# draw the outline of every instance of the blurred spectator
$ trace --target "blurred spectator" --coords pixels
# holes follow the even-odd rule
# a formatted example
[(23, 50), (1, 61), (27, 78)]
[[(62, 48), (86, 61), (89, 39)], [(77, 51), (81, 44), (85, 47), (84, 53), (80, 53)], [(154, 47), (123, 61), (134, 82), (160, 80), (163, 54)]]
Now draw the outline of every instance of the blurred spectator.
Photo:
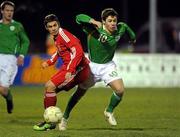
[(5, 98), (7, 106), (7, 111), (8, 113), (12, 113), (13, 107), (13, 97), (10, 91), (10, 87), (13, 83), (18, 70), (18, 66), (22, 66), (24, 63), (24, 57), (27, 53), (29, 46), (30, 42), (22, 24), (22, 23), (19, 22), (13, 19), (15, 7), (14, 3), (10, 1), (3, 1), (0, 6), (1, 10), (1, 14), (2, 16), (0, 20), (0, 61), (1, 59), (0, 66), (0, 94)]
[(49, 55), (51, 55), (55, 53), (56, 49), (54, 41), (52, 36), (51, 35), (47, 35), (46, 40), (46, 53)]
[(173, 37), (175, 41), (175, 51), (178, 53), (180, 53), (180, 29), (177, 29), (173, 31)]
[[(157, 53), (180, 53), (180, 19), (176, 18), (160, 18), (157, 20), (156, 29), (156, 40), (157, 38), (156, 49)], [(141, 27), (137, 32), (137, 45), (133, 48), (135, 48), (134, 51), (136, 53), (147, 53), (151, 52), (149, 50), (149, 22), (148, 22), (141, 26)]]
[(172, 23), (170, 22), (165, 22), (163, 23), (162, 24), (162, 31), (165, 37), (165, 40), (167, 44), (169, 51), (172, 52), (175, 50), (175, 42), (173, 32), (174, 34), (175, 29)]

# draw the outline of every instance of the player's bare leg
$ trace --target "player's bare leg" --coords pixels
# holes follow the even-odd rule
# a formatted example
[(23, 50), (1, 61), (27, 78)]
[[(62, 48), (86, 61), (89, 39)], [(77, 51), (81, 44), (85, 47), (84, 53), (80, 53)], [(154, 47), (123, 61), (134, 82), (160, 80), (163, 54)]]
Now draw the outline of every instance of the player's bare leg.
[(122, 99), (124, 91), (124, 85), (122, 79), (118, 79), (120, 80), (115, 80), (110, 83), (109, 84), (109, 85), (113, 90), (114, 91), (111, 97), (110, 102), (107, 108), (105, 109), (104, 114), (106, 118), (109, 123), (109, 124), (114, 126), (117, 125), (117, 122), (113, 114), (113, 111), (118, 104), (119, 104)]

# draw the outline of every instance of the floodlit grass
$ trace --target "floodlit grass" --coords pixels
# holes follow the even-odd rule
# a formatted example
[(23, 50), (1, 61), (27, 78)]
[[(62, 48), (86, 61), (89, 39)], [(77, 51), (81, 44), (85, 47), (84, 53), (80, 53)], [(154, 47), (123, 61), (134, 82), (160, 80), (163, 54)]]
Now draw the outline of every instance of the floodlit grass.
[[(14, 106), (15, 108), (13, 114), (7, 114), (6, 109), (6, 105), (4, 100), (1, 96), (0, 103), (0, 137), (180, 137), (180, 88), (158, 88), (160, 89), (152, 88), (133, 88), (127, 89), (122, 102), (115, 110), (115, 116), (117, 119), (118, 125), (114, 127), (109, 126), (107, 122), (104, 119), (103, 112), (109, 101), (111, 94), (111, 90), (107, 88), (95, 88), (90, 90), (82, 99), (74, 109), (71, 114), (68, 125), (68, 130), (63, 132), (58, 131), (58, 127), (54, 130), (42, 132), (43, 131), (34, 131), (32, 128), (33, 125), (41, 121), (42, 121), (43, 107), (43, 87), (13, 87), (12, 91), (14, 98)], [(71, 94), (72, 94), (73, 90), (69, 92), (63, 92), (59, 93), (57, 106), (64, 110), (68, 99)]]

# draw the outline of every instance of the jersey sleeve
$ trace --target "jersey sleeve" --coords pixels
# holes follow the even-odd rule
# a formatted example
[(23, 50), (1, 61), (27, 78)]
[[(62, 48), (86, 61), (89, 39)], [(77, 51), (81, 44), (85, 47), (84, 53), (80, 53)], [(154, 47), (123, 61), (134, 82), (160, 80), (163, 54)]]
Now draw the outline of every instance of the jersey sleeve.
[(126, 23), (120, 22), (119, 24), (118, 22), (118, 27), (123, 27), (128, 34), (132, 42), (133, 41), (136, 39), (136, 36), (134, 32)]
[(72, 34), (67, 33), (62, 30), (59, 32), (61, 37), (64, 42), (64, 45), (68, 48), (70, 52), (70, 56), (71, 58), (69, 63), (67, 67), (67, 70), (72, 73), (75, 73), (77, 67), (81, 61), (84, 55), (84, 53), (81, 45), (79, 39), (78, 39)]
[(26, 33), (22, 24), (20, 22), (19, 24), (19, 35), (18, 33), (20, 40), (20, 49), (19, 54), (22, 55), (26, 55), (27, 54), (30, 43), (29, 39)]
[(49, 66), (54, 65), (57, 60), (59, 56), (58, 52), (56, 52), (51, 56), (52, 57), (45, 62), (47, 62)]
[(84, 54), (83, 51), (82, 47), (79, 45), (75, 45), (70, 48), (71, 52), (71, 60), (67, 68), (69, 72), (70, 71), (71, 73), (75, 73), (76, 69), (80, 63), (82, 59)]
[(87, 33), (87, 34), (92, 32), (96, 30), (97, 29), (93, 26), (95, 25), (90, 24), (89, 22), (91, 18), (90, 16), (83, 14), (78, 14), (76, 17), (76, 23), (80, 25), (85, 33)]

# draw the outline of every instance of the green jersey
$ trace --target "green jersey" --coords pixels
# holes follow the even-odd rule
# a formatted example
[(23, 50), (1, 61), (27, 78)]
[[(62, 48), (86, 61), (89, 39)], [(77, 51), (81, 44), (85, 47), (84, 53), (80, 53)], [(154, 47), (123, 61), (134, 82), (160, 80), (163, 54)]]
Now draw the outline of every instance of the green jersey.
[(91, 61), (99, 64), (103, 64), (108, 62), (112, 60), (114, 56), (115, 51), (118, 44), (118, 42), (123, 35), (127, 32), (131, 40), (135, 40), (135, 34), (130, 27), (126, 24), (122, 22), (118, 23), (116, 32), (112, 34), (107, 33), (103, 28), (103, 27), (97, 29), (97, 28), (89, 23), (89, 22), (91, 18), (87, 15), (83, 14), (80, 14), (76, 16), (76, 22), (81, 25), (82, 25), (83, 29), (84, 32), (88, 35), (87, 39), (88, 47), (89, 57)]
[(12, 22), (8, 24), (4, 24), (3, 25), (2, 20), (0, 20), (0, 53), (3, 54), (7, 54), (22, 55), (26, 55), (28, 50), (29, 44), (29, 40), (21, 23), (20, 23), (16, 21), (12, 20)]

